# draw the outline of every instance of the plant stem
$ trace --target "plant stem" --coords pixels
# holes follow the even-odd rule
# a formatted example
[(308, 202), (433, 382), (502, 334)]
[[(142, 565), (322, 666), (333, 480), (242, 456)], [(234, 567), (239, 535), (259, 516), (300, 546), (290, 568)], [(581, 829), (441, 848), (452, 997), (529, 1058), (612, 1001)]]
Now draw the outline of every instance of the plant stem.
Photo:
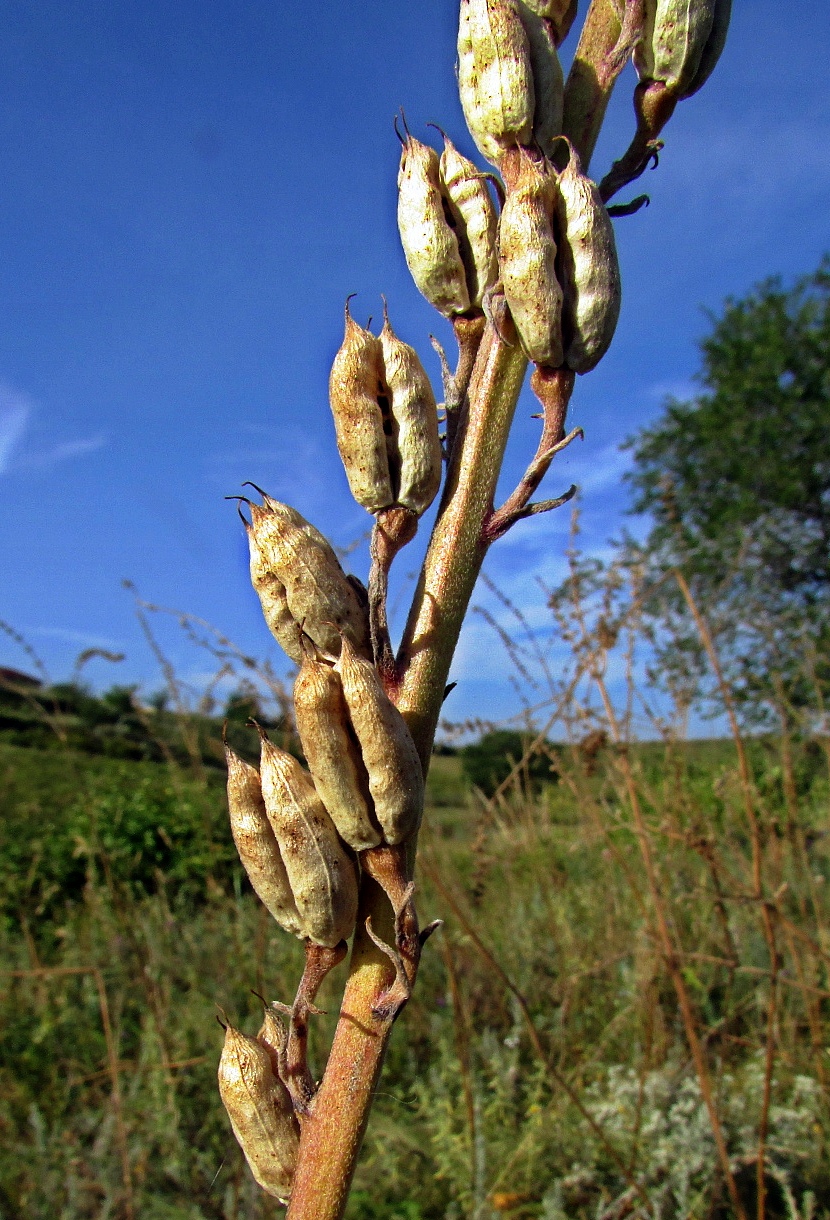
[[(492, 323), (487, 325), (460, 416), (443, 497), (400, 652), (396, 700), (410, 727), (426, 772), (452, 657), (464, 617), (487, 547), (482, 528), (493, 506), (497, 481), (527, 363), (508, 317), (502, 317), (498, 334)], [(364, 927), (368, 916), (376, 933), (394, 944), (390, 902), (373, 880), (364, 874), (361, 886), (361, 905), (344, 999), (324, 1078), (317, 1094), (312, 1115), (304, 1121), (298, 1162), (287, 1220), (341, 1220), (394, 1019), (378, 1017), (372, 1010), (393, 979), (390, 963), (372, 943)]]

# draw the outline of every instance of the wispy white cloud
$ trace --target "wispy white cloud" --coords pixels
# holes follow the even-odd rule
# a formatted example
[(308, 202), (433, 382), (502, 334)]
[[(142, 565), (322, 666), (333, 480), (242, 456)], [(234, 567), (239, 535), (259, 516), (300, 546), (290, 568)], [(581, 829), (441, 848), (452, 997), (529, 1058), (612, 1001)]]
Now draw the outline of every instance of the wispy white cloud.
[(107, 444), (107, 438), (102, 433), (95, 436), (60, 443), (39, 453), (33, 453), (19, 460), (17, 464), (19, 468), (29, 470), (46, 471), (51, 470), (63, 463), (99, 450)]
[(85, 648), (99, 648), (114, 652), (122, 649), (123, 643), (108, 637), (68, 628), (45, 626), (47, 627), (32, 627), (27, 629), (27, 635), (58, 639)]
[(9, 468), (15, 451), (25, 433), (33, 409), (31, 401), (24, 395), (0, 383), (0, 474), (5, 473)]
[(20, 453), (21, 443), (29, 428), (36, 410), (34, 402), (26, 395), (0, 382), (0, 475), (14, 469), (32, 471), (49, 471), (64, 463), (100, 450), (107, 442), (106, 436), (102, 434), (65, 441), (40, 450), (29, 448), (28, 452)]

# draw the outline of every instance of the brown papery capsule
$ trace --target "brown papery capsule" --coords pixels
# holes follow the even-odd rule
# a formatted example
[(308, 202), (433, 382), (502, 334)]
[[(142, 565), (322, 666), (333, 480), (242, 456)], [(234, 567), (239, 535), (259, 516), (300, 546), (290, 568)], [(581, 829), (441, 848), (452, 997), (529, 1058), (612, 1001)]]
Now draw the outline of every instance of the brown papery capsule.
[(258, 596), (267, 626), (289, 657), (298, 664), (302, 659), (302, 651), (297, 626), (288, 607), (285, 586), (279, 579), (258, 545), (251, 526), (245, 522), (249, 545), (251, 582)]
[(527, 6), (538, 16), (550, 22), (555, 42), (557, 46), (561, 45), (570, 30), (576, 15), (578, 0), (526, 0)]
[(534, 85), (528, 41), (514, 0), (461, 0), (458, 46), (458, 78), (461, 103), (470, 132), (484, 156), (496, 163), (505, 149), (518, 144), (529, 144), (532, 135), (534, 106)]
[(293, 756), (275, 746), (263, 736), (261, 746), (261, 779), (266, 812), (277, 839), (294, 898), (308, 938), (315, 943), (331, 948), (350, 936), (354, 928), (357, 910), (357, 875), (354, 862), (347, 853), (332, 820), (316, 791), (312, 780)]
[[(251, 524), (248, 528), (251, 551), (252, 580), (262, 600), (261, 589), (268, 589), (267, 581), (275, 578), (285, 590), (286, 606), (295, 625), (295, 641), (292, 652), (283, 643), (292, 659), (301, 661), (302, 654), (299, 644), (299, 626), (323, 653), (335, 654), (339, 649), (341, 631), (348, 635), (359, 650), (369, 656), (369, 632), (366, 608), (354, 586), (346, 576), (331, 546), (319, 531), (289, 506), (266, 496), (263, 505), (250, 504)], [(283, 641), (266, 615), (266, 620), (279, 641)], [(283, 635), (291, 634), (279, 623)]]
[(562, 291), (556, 276), (556, 246), (552, 225), (556, 184), (546, 165), (540, 168), (528, 156), (524, 156), (514, 188), (508, 193), (500, 219), (499, 234), (499, 253), (502, 284), (525, 354), (537, 364), (559, 367), (563, 360), (561, 321), (562, 307)]
[(345, 314), (345, 336), (332, 367), (329, 382), (329, 397), (335, 425), (337, 444), (352, 494), (358, 503), (373, 513), (392, 504), (394, 498), (390, 472), (388, 449), (388, 417), (384, 420), (383, 404), (385, 400), (381, 347), (378, 339), (351, 318), (347, 302)]
[(227, 791), (232, 835), (241, 861), (256, 894), (281, 926), (299, 938), (304, 938), (307, 934), (294, 899), (275, 835), (266, 814), (259, 772), (240, 758), (226, 744), (225, 749), (228, 771)]
[(376, 668), (356, 653), (345, 638), (336, 667), (340, 674), (351, 723), (359, 744), (377, 817), (383, 832), (385, 842), (392, 846), (402, 843), (417, 830), (423, 810), (424, 796), (423, 774), (417, 750), (403, 717), (385, 693)]
[(550, 156), (554, 142), (562, 130), (564, 99), (564, 79), (551, 24), (537, 15), (529, 5), (520, 0), (515, 0), (528, 40), (533, 75), (535, 100), (533, 126), (533, 135), (539, 147), (546, 156)]
[(218, 1071), (219, 1091), (234, 1133), (257, 1183), (269, 1194), (286, 1203), (290, 1194), (299, 1145), (299, 1128), (287, 1090), (275, 1075), (266, 1048), (228, 1025)]
[(288, 1032), (282, 1021), (271, 1006), (266, 1006), (264, 1011), (262, 1024), (256, 1036), (257, 1043), (265, 1050), (268, 1055), (272, 1071), (276, 1079), (282, 1082), (284, 1076), (287, 1072), (286, 1056), (288, 1040)]
[(477, 166), (458, 151), (448, 137), (444, 135), (444, 150), (440, 159), (440, 176), (444, 192), (455, 221), (460, 250), (465, 267), (471, 305), (480, 308), (486, 292), (495, 285), (498, 275), (496, 244), (497, 216), (487, 185)]
[(593, 369), (606, 351), (613, 337), (620, 311), (621, 283), (612, 222), (601, 199), (597, 185), (582, 173), (578, 155), (571, 147), (568, 165), (559, 177), (557, 201), (561, 244), (561, 262), (567, 342), (565, 357), (567, 365), (577, 373), (585, 373)]
[(698, 72), (705, 48), (712, 32), (715, 16), (716, 0), (645, 0), (643, 34), (633, 53), (633, 62), (641, 79), (663, 82), (677, 97), (686, 97)]
[(446, 317), (465, 312), (470, 306), (464, 267), (456, 235), (446, 217), (440, 184), (438, 155), (435, 150), (408, 134), (403, 144), (398, 179), (398, 225), (405, 257), (416, 286), (428, 301)]
[(381, 831), (373, 813), (367, 777), (356, 740), (349, 731), (349, 719), (339, 675), (325, 662), (305, 656), (294, 686), (294, 704), (297, 726), (303, 750), (316, 790), (342, 839), (356, 852), (376, 846), (382, 841)]
[(395, 336), (385, 310), (385, 320), (380, 336), (385, 376), (394, 426), (396, 447), (399, 466), (399, 484), (395, 501), (420, 516), (430, 506), (439, 489), (442, 471), (442, 454), (438, 430), (437, 403), (428, 377), (415, 350)]

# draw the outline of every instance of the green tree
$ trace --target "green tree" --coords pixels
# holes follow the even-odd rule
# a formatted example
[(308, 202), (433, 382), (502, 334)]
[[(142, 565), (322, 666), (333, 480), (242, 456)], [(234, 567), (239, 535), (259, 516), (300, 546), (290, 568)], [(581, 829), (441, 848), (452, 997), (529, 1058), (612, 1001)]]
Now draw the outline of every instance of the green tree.
[(741, 300), (729, 299), (702, 345), (701, 393), (690, 401), (668, 400), (662, 418), (627, 442), (633, 453), (634, 511), (650, 513), (653, 524), (643, 544), (626, 540), (628, 555), (644, 565), (652, 591), (650, 613), (670, 626), (657, 648), (663, 665), (699, 681), (707, 669), (677, 582), (665, 578), (674, 567), (682, 570), (713, 631), (728, 678), (751, 718), (764, 717), (773, 705), (805, 706), (815, 699), (815, 677), (824, 675), (830, 639), (830, 320), (830, 259), (826, 255), (817, 270), (786, 289), (779, 278), (767, 279)]

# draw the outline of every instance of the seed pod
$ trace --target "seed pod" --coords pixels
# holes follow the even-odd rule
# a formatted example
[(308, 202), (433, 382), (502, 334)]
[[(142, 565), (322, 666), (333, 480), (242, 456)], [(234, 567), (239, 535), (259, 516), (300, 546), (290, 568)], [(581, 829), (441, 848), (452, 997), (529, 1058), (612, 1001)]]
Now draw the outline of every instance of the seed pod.
[(288, 1032), (280, 1018), (276, 1014), (272, 1006), (266, 1006), (261, 1027), (256, 1036), (256, 1042), (267, 1052), (273, 1074), (281, 1083), (287, 1074), (286, 1056), (288, 1040)]
[(578, 373), (585, 373), (594, 368), (607, 349), (613, 337), (619, 315), (621, 299), (621, 283), (612, 223), (595, 183), (582, 174), (578, 155), (571, 147), (569, 163), (558, 179), (557, 207), (562, 248), (561, 271), (564, 296), (566, 343), (565, 359), (569, 367)]
[(465, 268), (471, 306), (479, 308), (485, 294), (495, 283), (498, 277), (496, 245), (497, 216), (486, 183), (476, 165), (457, 150), (448, 137), (444, 134), (444, 150), (440, 159), (440, 178), (449, 207), (455, 221), (456, 233)]
[(577, 0), (526, 0), (527, 6), (538, 16), (550, 22), (554, 39), (557, 46), (561, 45), (571, 28), (577, 12)]
[(241, 861), (256, 894), (279, 924), (294, 935), (304, 939), (306, 932), (294, 899), (275, 835), (266, 814), (259, 773), (239, 757), (226, 745), (225, 750), (228, 769), (227, 791), (232, 834)]
[(349, 720), (339, 675), (324, 662), (305, 656), (294, 686), (294, 705), (298, 731), (314, 785), (340, 836), (353, 850), (360, 851), (381, 844), (382, 835), (373, 812), (367, 777), (357, 743), (349, 729)]
[(398, 180), (398, 225), (406, 261), (417, 287), (427, 300), (446, 317), (465, 312), (470, 306), (465, 273), (457, 238), (446, 216), (440, 186), (438, 153), (409, 134), (403, 145)]
[(699, 69), (703, 53), (713, 28), (716, 0), (645, 0), (643, 35), (633, 54), (633, 62), (641, 79), (662, 82), (678, 97), (686, 97)]
[(483, 155), (497, 164), (505, 148), (531, 142), (534, 108), (534, 85), (528, 41), (514, 0), (461, 0), (458, 46), (458, 76), (461, 104), (470, 132)]
[(261, 746), (261, 780), (266, 812), (277, 839), (292, 891), (307, 937), (315, 943), (331, 948), (350, 936), (355, 924), (357, 908), (357, 877), (354, 863), (347, 854), (332, 821), (316, 791), (312, 780), (293, 756), (275, 746), (263, 736)]
[(556, 186), (547, 166), (537, 167), (529, 156), (524, 156), (514, 188), (508, 194), (500, 219), (499, 234), (499, 253), (502, 284), (523, 348), (530, 359), (538, 364), (559, 368), (563, 360), (561, 324), (562, 291), (556, 276), (556, 244), (553, 233), (552, 220)]
[(385, 421), (382, 403), (386, 402), (380, 341), (351, 318), (347, 301), (345, 317), (345, 337), (332, 366), (329, 383), (330, 403), (335, 425), (337, 444), (352, 494), (356, 501), (372, 513), (390, 505), (394, 499), (390, 476), (390, 466), (388, 452), (388, 407)]
[(380, 338), (385, 376), (395, 434), (395, 446), (399, 467), (399, 479), (395, 501), (420, 516), (424, 513), (434, 499), (440, 485), (442, 470), (442, 454), (438, 431), (437, 403), (428, 377), (415, 350), (394, 334), (386, 311)]
[[(264, 495), (264, 506), (250, 504), (251, 524), (246, 524), (250, 549), (252, 582), (259, 596), (269, 628), (293, 660), (300, 662), (302, 658), (298, 627), (311, 638), (321, 651), (332, 654), (340, 650), (340, 629), (348, 635), (360, 652), (369, 655), (369, 630), (366, 609), (353, 585), (345, 575), (331, 546), (319, 531), (288, 505)], [(284, 589), (284, 601), (278, 592)]]
[(335, 667), (341, 676), (345, 700), (366, 771), (377, 818), (383, 831), (385, 842), (393, 846), (402, 843), (417, 830), (423, 810), (424, 792), (423, 774), (417, 750), (402, 715), (386, 695), (375, 667), (355, 653), (348, 640), (344, 639), (339, 659)]
[(234, 1133), (257, 1183), (268, 1193), (286, 1203), (290, 1194), (299, 1144), (299, 1128), (287, 1090), (275, 1075), (266, 1049), (231, 1026), (227, 1026), (218, 1071), (219, 1091)]
[(706, 42), (695, 74), (689, 84), (679, 96), (683, 99), (690, 97), (702, 88), (714, 70), (725, 45), (731, 16), (732, 0), (714, 0), (714, 11), (712, 27)]
[(546, 156), (550, 156), (553, 144), (562, 131), (564, 99), (564, 79), (551, 24), (537, 15), (529, 5), (520, 0), (516, 0), (518, 10), (528, 41), (530, 58), (533, 75), (535, 100), (533, 126), (533, 135), (539, 147)]

